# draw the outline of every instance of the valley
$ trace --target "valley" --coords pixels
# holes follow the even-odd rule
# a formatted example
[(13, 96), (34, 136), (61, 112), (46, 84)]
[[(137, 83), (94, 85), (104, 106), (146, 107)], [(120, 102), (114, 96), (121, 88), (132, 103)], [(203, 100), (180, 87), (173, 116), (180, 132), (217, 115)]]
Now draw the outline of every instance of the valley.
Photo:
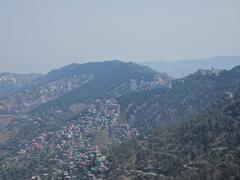
[(96, 179), (171, 179), (217, 179), (239, 176), (239, 165), (237, 160), (239, 156), (239, 107), (240, 69), (239, 65), (230, 70), (201, 70), (181, 79), (173, 79), (165, 74), (159, 73), (144, 66), (132, 63), (125, 63), (118, 61), (96, 63), (89, 63), (81, 65), (73, 64), (50, 72), (36, 79), (32, 83), (1, 100), (0, 132), (0, 179), (9, 179), (13, 180), (24, 179), (48, 180), (57, 179), (61, 180)]
[(69, 0), (0, 0), (0, 180), (240, 180), (240, 22), (240, 0), (206, 0), (196, 1), (186, 0), (176, 1), (164, 0), (122, 0), (118, 1), (104, 0)]

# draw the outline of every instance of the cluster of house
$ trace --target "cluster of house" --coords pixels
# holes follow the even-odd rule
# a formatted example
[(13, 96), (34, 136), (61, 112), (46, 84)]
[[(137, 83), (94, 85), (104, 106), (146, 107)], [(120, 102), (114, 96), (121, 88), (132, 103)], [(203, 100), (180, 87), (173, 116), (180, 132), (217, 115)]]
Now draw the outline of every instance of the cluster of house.
[(214, 75), (219, 76), (219, 75), (222, 71), (222, 70), (211, 68), (210, 70), (200, 69), (196, 72), (200, 73), (202, 75)]
[[(34, 139), (33, 139), (31, 144), (25, 148), (18, 151), (15, 157), (10, 159), (5, 165), (14, 167), (14, 165), (19, 164), (27, 169), (32, 170), (32, 179), (44, 180), (53, 179), (65, 180), (88, 179), (102, 179), (109, 168), (110, 164), (106, 159), (106, 157), (101, 152), (99, 146), (95, 145), (93, 139), (85, 137), (84, 133), (81, 128), (81, 125), (72, 124), (63, 127), (62, 129), (45, 133), (43, 133)], [(39, 175), (34, 175), (35, 172)], [(33, 164), (34, 161), (37, 164)]]
[[(67, 179), (71, 180), (78, 179), (103, 179), (111, 164), (106, 160), (106, 156), (101, 153), (101, 148), (103, 147), (97, 145), (94, 139), (94, 135), (98, 133), (102, 129), (107, 127), (109, 139), (110, 137), (113, 143), (120, 143), (122, 139), (131, 137), (137, 135), (137, 130), (129, 127), (127, 124), (119, 124), (117, 121), (120, 111), (120, 107), (116, 100), (112, 100), (102, 101), (98, 99), (86, 106), (84, 111), (80, 113), (62, 127), (51, 131), (43, 132), (33, 139), (31, 143), (24, 148), (18, 151), (17, 156), (12, 159), (10, 164), (21, 164), (28, 168), (32, 168), (34, 173), (31, 179), (60, 179), (64, 180)], [(32, 164), (32, 162), (37, 162), (37, 164)], [(34, 175), (38, 173), (38, 176)]]
[[(41, 175), (41, 177), (46, 179), (50, 178), (57, 179), (87, 179), (91, 178), (96, 179), (101, 179), (109, 168), (109, 162), (106, 161), (106, 157), (102, 154), (99, 147), (93, 144), (92, 139), (84, 137), (81, 131), (81, 126), (72, 124), (72, 125), (67, 126), (62, 130), (57, 131), (48, 133), (48, 141), (45, 146), (41, 146), (44, 144), (44, 141), (41, 136), (37, 138), (43, 140), (38, 143), (41, 143), (34, 147), (33, 152), (43, 152), (49, 158), (42, 164), (56, 164), (56, 166), (51, 166), (51, 168), (48, 167), (48, 170)], [(41, 169), (45, 169), (42, 166)], [(35, 178), (35, 176), (32, 177)]]
[(49, 101), (61, 95), (78, 87), (79, 87), (92, 79), (94, 77), (91, 75), (84, 74), (80, 75), (76, 75), (72, 76), (72, 77), (54, 81), (47, 83), (39, 87), (39, 86), (35, 87), (33, 84), (33, 87), (20, 91), (13, 96), (7, 98), (0, 102), (0, 108), (1, 112), (5, 112), (9, 113), (10, 112), (12, 113), (25, 112), (36, 106)]
[(108, 129), (109, 131), (109, 136), (112, 140), (113, 143), (122, 143), (120, 142), (124, 139), (132, 139), (130, 138), (135, 137), (139, 135), (139, 134), (136, 128), (130, 128), (128, 124), (123, 124), (123, 123), (121, 124), (116, 124), (112, 126), (112, 127)]
[(146, 81), (142, 80), (138, 82), (137, 80), (133, 79), (132, 78), (129, 82), (129, 86), (130, 90), (131, 91), (148, 90), (149, 89), (164, 86), (162, 85), (166, 84), (166, 81), (162, 79), (160, 75), (155, 75), (153, 79), (154, 80), (148, 81)]
[(13, 76), (12, 78), (11, 74), (5, 73), (1, 73), (0, 76), (0, 83), (13, 83), (17, 86), (20, 86), (20, 83), (19, 85), (17, 81)]

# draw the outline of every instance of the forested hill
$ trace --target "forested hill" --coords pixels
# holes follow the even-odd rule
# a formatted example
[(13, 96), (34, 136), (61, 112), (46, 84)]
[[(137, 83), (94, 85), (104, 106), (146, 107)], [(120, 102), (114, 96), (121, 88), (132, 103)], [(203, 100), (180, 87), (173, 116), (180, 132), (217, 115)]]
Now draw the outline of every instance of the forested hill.
[(147, 67), (130, 62), (128, 63), (115, 60), (114, 61), (98, 62), (94, 62), (82, 64), (71, 64), (62, 68), (52, 71), (36, 79), (25, 88), (19, 90), (8, 96), (5, 96), (0, 102), (0, 111), (6, 113), (24, 113), (32, 111), (34, 108), (37, 112), (49, 110), (49, 107), (56, 108), (68, 108), (72, 103), (84, 102), (98, 98), (111, 97), (119, 96), (131, 91), (136, 91), (145, 89), (149, 89), (156, 86), (160, 86), (169, 82), (172, 79), (167, 75), (163, 73), (159, 73)]
[(89, 81), (78, 87), (68, 92), (48, 103), (46, 103), (41, 106), (36, 108), (34, 112), (44, 111), (51, 107), (61, 108), (65, 108), (75, 103), (80, 102), (84, 102), (98, 98), (103, 98), (116, 97), (127, 93), (131, 91), (136, 91), (147, 88), (151, 87), (151, 83), (163, 84), (168, 83), (171, 79), (169, 76), (163, 73), (159, 73), (145, 66), (141, 66), (132, 62), (126, 63), (120, 61), (114, 60), (116, 61), (111, 61), (81, 64), (73, 64), (69, 66), (63, 68), (56, 71), (53, 71), (46, 75), (46, 77), (42, 77), (40, 81), (45, 81), (50, 79), (54, 80), (71, 75), (88, 75), (91, 77)]
[(145, 66), (142, 66), (131, 62), (127, 63), (122, 62), (117, 60), (111, 60), (113, 61), (93, 62), (92, 62), (81, 64), (76, 63), (68, 65), (58, 69), (50, 71), (49, 73), (36, 80), (36, 83), (44, 83), (54, 81), (68, 77), (72, 77), (74, 75), (90, 74), (96, 77), (101, 78), (98, 76), (108, 75), (112, 74), (113, 75), (118, 74), (118, 75), (123, 72), (126, 72), (125, 76), (134, 75), (134, 77), (133, 78), (138, 76), (140, 74), (146, 78), (144, 79), (151, 79), (153, 74), (157, 73), (157, 72)]
[(229, 71), (205, 70), (201, 70), (185, 78), (173, 81), (171, 86), (167, 88), (162, 88), (128, 94), (123, 96), (118, 99), (121, 105), (122, 114), (122, 118), (133, 126), (138, 127), (141, 131), (145, 131), (146, 129), (150, 129), (160, 123), (160, 122), (181, 121), (195, 114), (200, 112), (208, 107), (212, 104), (218, 99), (226, 94), (231, 95), (235, 89), (239, 87), (240, 83), (240, 66), (238, 66)]
[(112, 169), (109, 173), (109, 179), (168, 179), (174, 180), (187, 179), (202, 180), (204, 179), (219, 180), (231, 179), (236, 180), (240, 178), (240, 93), (239, 89), (232, 95), (226, 95), (200, 115), (187, 119), (183, 122), (178, 124), (164, 125), (154, 129), (151, 133), (146, 136), (142, 136), (129, 142), (123, 143), (120, 147), (116, 147), (111, 150), (112, 153), (110, 158), (112, 162)]

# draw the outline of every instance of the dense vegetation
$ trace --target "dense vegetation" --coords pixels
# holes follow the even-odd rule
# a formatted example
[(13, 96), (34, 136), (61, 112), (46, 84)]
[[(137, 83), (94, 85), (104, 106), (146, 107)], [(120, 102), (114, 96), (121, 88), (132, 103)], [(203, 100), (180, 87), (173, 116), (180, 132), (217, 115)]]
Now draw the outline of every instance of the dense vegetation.
[(109, 174), (109, 179), (113, 178), (125, 179), (129, 178), (134, 179), (193, 179), (197, 180), (206, 179), (216, 180), (227, 179), (240, 179), (240, 114), (240, 89), (232, 96), (226, 96), (213, 105), (203, 113), (182, 123), (174, 124), (166, 124), (152, 130), (148, 136), (142, 136), (130, 142), (123, 143), (120, 147), (113, 148), (111, 158), (113, 163), (112, 170)]
[(120, 103), (123, 114), (123, 119), (132, 125), (138, 127), (141, 131), (145, 131), (146, 129), (150, 129), (160, 122), (174, 122), (178, 123), (187, 118), (191, 117), (191, 116), (204, 110), (212, 104), (217, 100), (226, 94), (231, 95), (234, 90), (239, 87), (240, 83), (240, 66), (238, 66), (229, 71), (220, 71), (200, 70), (193, 74), (182, 79), (176, 80), (172, 82), (172, 87), (169, 87), (134, 93), (132, 93), (122, 96), (118, 99)]

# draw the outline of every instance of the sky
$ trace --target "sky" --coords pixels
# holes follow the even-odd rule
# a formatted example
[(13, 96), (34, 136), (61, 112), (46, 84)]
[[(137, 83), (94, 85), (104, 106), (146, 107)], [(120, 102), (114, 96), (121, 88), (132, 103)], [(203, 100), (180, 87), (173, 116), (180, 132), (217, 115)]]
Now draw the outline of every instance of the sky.
[(0, 72), (14, 72), (19, 73), (40, 72), (44, 73), (50, 70), (72, 63), (82, 63), (92, 61), (98, 61), (116, 59), (127, 61), (135, 61), (137, 62), (159, 60), (171, 60), (201, 58), (223, 55), (240, 55), (240, 0), (234, 0), (119, 0), (4, 0), (0, 0)]

